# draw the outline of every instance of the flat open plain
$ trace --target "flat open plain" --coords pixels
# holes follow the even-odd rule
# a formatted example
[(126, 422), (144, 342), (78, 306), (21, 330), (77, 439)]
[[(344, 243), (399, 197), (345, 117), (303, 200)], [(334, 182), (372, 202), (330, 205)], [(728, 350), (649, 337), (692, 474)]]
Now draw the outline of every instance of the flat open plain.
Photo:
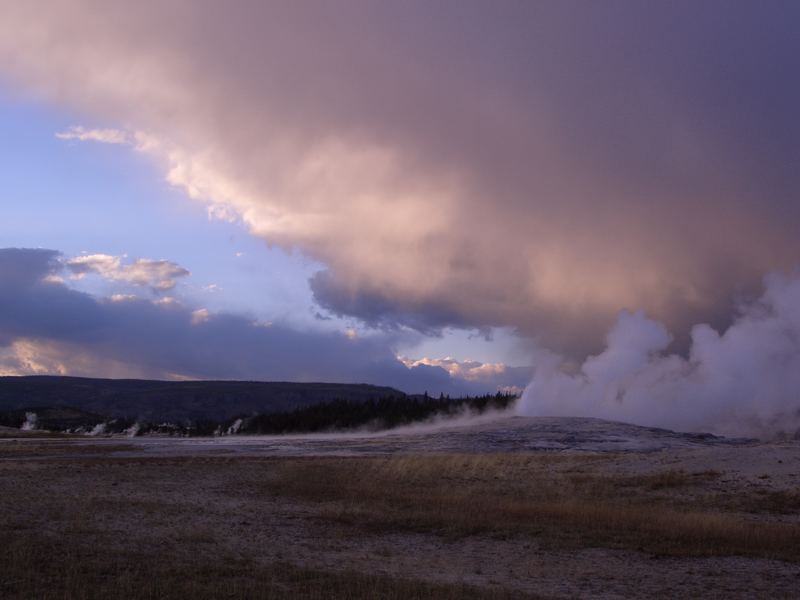
[(338, 434), (313, 436), (194, 438), (94, 438), (0, 431), (0, 598), (289, 598), (463, 598), (656, 598), (795, 598), (800, 587), (800, 442), (765, 443), (675, 433), (589, 419), (553, 419), (492, 416), (466, 423), (418, 427), (381, 434)]

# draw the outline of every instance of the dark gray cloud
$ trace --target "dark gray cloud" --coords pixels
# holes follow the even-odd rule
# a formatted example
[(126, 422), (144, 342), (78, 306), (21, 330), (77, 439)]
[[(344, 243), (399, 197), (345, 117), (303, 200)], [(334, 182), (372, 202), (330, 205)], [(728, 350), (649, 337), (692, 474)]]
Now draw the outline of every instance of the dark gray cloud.
[(4, 285), (21, 289), (35, 285), (45, 276), (53, 273), (60, 268), (59, 261), (60, 253), (54, 250), (42, 249), (5, 248), (0, 253), (0, 281)]
[(348, 289), (329, 269), (314, 274), (309, 281), (315, 301), (323, 308), (339, 316), (355, 316), (368, 326), (380, 329), (394, 329), (400, 326), (408, 327), (428, 335), (440, 335), (443, 327), (447, 326), (468, 328), (477, 326), (435, 302), (415, 304), (399, 302), (378, 290), (369, 290), (364, 288)]
[(171, 300), (152, 301), (128, 296), (116, 300), (96, 297), (69, 288), (55, 277), (64, 270), (57, 251), (0, 248), (0, 347), (0, 366), (20, 371), (36, 370), (36, 365), (47, 371), (99, 376), (106, 375), (170, 378), (178, 377), (201, 378), (344, 382), (363, 382), (395, 386), (406, 391), (456, 394), (494, 391), (498, 385), (523, 383), (518, 373), (476, 381), (453, 378), (445, 369), (423, 365), (409, 368), (397, 359), (390, 347), (396, 339), (387, 335), (352, 339), (342, 334), (297, 330), (280, 323), (264, 324), (236, 314), (212, 313)]

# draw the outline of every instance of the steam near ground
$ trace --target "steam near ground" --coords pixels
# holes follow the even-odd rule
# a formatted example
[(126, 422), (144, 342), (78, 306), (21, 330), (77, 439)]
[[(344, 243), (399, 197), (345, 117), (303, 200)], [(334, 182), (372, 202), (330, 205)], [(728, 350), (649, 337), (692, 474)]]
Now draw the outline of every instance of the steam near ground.
[(433, 434), (443, 430), (469, 426), (477, 426), (493, 423), (501, 419), (513, 416), (514, 412), (513, 408), (497, 409), (489, 409), (482, 411), (473, 410), (468, 407), (464, 407), (455, 413), (441, 414), (435, 414), (424, 420), (384, 429), (375, 429), (375, 423), (346, 431), (323, 433), (301, 434), (282, 434), (281, 437), (318, 438), (333, 438), (340, 437), (349, 439), (360, 438), (378, 438), (388, 436)]
[(691, 348), (688, 357), (664, 353), (672, 338), (664, 326), (641, 313), (622, 312), (607, 337), (606, 350), (589, 358), (576, 370), (568, 370), (564, 358), (552, 353), (544, 353), (538, 358), (533, 377), (517, 406), (518, 413), (531, 416), (589, 416), (685, 431), (706, 431), (726, 435), (741, 435), (768, 438), (784, 435), (795, 435), (800, 429), (800, 271), (791, 275), (773, 274), (766, 277), (764, 294), (757, 300), (740, 306), (733, 324), (721, 334), (706, 324), (695, 325), (691, 332)]
[[(800, 271), (789, 275), (775, 273), (765, 277), (765, 292), (757, 300), (741, 305), (731, 326), (721, 333), (706, 324), (695, 325), (691, 332), (691, 345), (688, 357), (665, 352), (673, 338), (663, 325), (639, 312), (622, 312), (608, 334), (606, 349), (572, 370), (564, 357), (545, 351), (537, 357), (533, 378), (513, 410), (524, 416), (593, 417), (681, 431), (701, 431), (724, 435), (760, 437), (765, 439), (800, 435)], [(510, 411), (493, 411), (479, 416), (467, 412), (454, 416), (437, 416), (425, 422), (385, 432), (359, 431), (364, 437), (402, 432), (433, 432), (443, 427), (489, 421), (508, 415)], [(28, 413), (23, 429), (36, 429), (36, 414)], [(235, 423), (226, 433), (236, 434), (241, 423)], [(125, 432), (136, 436), (138, 424)]]
[(26, 418), (24, 422), (21, 427), (21, 430), (26, 431), (31, 431), (36, 429), (37, 421), (38, 419), (36, 413), (32, 412), (25, 412)]

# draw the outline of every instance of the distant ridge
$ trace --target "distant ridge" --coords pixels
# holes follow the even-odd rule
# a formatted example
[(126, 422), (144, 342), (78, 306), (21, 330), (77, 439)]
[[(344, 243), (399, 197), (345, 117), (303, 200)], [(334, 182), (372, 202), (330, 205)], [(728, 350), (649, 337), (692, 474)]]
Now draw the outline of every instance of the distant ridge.
[(0, 376), (0, 412), (45, 407), (67, 407), (109, 417), (179, 422), (191, 419), (226, 420), (242, 414), (264, 414), (290, 410), (333, 400), (365, 401), (382, 397), (406, 397), (404, 393), (391, 387), (357, 384), (235, 381), (172, 381), (125, 379), (103, 379), (57, 376)]

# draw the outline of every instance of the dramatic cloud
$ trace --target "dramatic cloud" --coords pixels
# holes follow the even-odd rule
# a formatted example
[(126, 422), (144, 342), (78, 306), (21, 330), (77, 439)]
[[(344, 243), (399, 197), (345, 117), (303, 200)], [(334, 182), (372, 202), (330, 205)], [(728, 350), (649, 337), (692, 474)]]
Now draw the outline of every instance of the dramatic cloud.
[(647, 318), (640, 312), (633, 314), (623, 311), (608, 336), (606, 350), (589, 358), (576, 370), (568, 367), (563, 358), (552, 355), (539, 357), (533, 380), (525, 391), (518, 409), (524, 414), (540, 416), (591, 416), (680, 430), (709, 431), (727, 434), (769, 437), (781, 433), (792, 435), (800, 431), (800, 276), (800, 271), (790, 276), (774, 274), (766, 278), (766, 290), (759, 300), (742, 306), (732, 325), (721, 334), (705, 323), (692, 328), (689, 359), (664, 352), (671, 339), (663, 325)]
[(376, 325), (407, 324), (425, 331), (442, 326), (511, 325), (549, 345), (581, 352), (596, 348), (619, 309), (645, 310), (679, 332), (702, 320), (723, 326), (734, 295), (752, 293), (764, 271), (792, 267), (800, 254), (798, 184), (800, 37), (795, 33), (800, 11), (798, 3), (662, 2), (288, 2), (177, 0), (156, 3), (63, 1), (29, 3), (0, 0), (0, 69), (14, 86), (81, 110), (91, 122), (132, 133), (94, 133), (92, 127), (65, 132), (74, 139), (125, 140), (162, 163), (168, 181), (213, 207), (209, 214), (240, 221), (271, 244), (300, 249), (329, 267), (312, 282), (318, 301), (333, 312), (354, 315)]
[(132, 264), (124, 265), (122, 261), (122, 257), (103, 254), (94, 254), (75, 257), (64, 261), (66, 267), (75, 277), (82, 277), (88, 274), (93, 273), (112, 281), (124, 282), (140, 286), (146, 286), (158, 291), (165, 291), (174, 288), (176, 284), (176, 279), (190, 275), (189, 271), (173, 262), (165, 260), (137, 259)]
[(98, 298), (69, 288), (52, 276), (64, 269), (59, 253), (50, 250), (0, 249), (0, 374), (55, 373), (92, 376), (176, 378), (362, 382), (395, 386), (406, 391), (457, 394), (494, 392), (500, 386), (516, 383), (502, 372), (473, 381), (433, 365), (405, 366), (391, 351), (395, 338), (385, 335), (357, 337), (343, 333), (329, 333), (297, 330), (281, 323), (265, 323), (241, 316), (188, 306), (170, 296), (153, 301), (117, 293), (108, 298)]

